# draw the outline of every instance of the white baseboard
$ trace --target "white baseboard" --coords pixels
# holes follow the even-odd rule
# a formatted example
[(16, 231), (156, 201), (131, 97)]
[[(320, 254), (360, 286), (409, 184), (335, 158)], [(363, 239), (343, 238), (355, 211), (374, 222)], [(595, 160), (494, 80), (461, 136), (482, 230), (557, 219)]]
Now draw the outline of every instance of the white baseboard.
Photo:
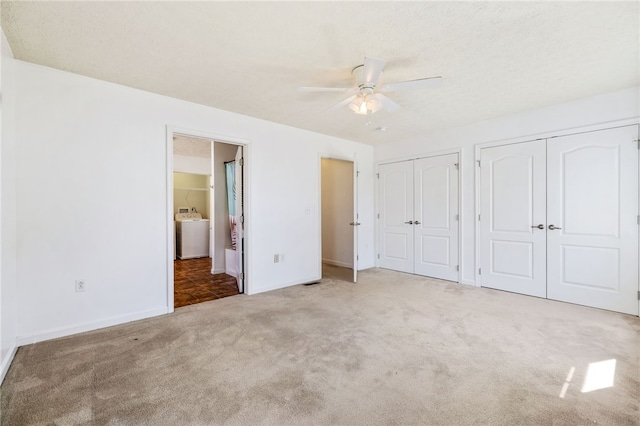
[(226, 273), (224, 268), (220, 268), (222, 269), (212, 269), (211, 272), (213, 274), (217, 274)]
[(18, 336), (16, 339), (16, 344), (18, 347), (53, 339), (72, 335), (84, 332), (91, 331), (112, 326), (161, 315), (169, 313), (169, 310), (165, 307), (161, 308), (113, 317), (102, 320), (85, 323), (67, 327), (61, 327), (43, 331), (24, 336)]
[(476, 286), (476, 282), (473, 280), (466, 279), (462, 279), (460, 282), (460, 284), (475, 286)]
[(363, 263), (359, 262), (358, 265), (358, 271), (363, 271), (369, 269), (375, 268), (378, 267), (374, 264), (376, 263)]
[(14, 358), (18, 348), (18, 346), (14, 344), (7, 353), (7, 354), (0, 364), (0, 383), (1, 385)]
[(344, 262), (328, 259), (324, 259), (323, 257), (322, 262), (330, 265), (352, 269), (353, 267), (351, 264)]
[(252, 288), (250, 293), (246, 293), (249, 295), (252, 295), (269, 291), (275, 290), (292, 286), (297, 285), (311, 283), (320, 281), (323, 278), (320, 276), (318, 277), (313, 277), (306, 279), (293, 282), (285, 283), (280, 283), (266, 286), (255, 289)]

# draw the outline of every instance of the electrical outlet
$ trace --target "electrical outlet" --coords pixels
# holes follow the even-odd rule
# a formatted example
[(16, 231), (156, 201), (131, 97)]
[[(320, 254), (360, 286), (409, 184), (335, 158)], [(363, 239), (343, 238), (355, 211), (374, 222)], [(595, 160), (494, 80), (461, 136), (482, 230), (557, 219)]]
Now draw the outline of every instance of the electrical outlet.
[(75, 283), (75, 291), (78, 292), (84, 292), (86, 288), (85, 287), (85, 281), (83, 280), (76, 280)]
[(274, 263), (278, 263), (280, 261), (279, 254), (274, 254)]

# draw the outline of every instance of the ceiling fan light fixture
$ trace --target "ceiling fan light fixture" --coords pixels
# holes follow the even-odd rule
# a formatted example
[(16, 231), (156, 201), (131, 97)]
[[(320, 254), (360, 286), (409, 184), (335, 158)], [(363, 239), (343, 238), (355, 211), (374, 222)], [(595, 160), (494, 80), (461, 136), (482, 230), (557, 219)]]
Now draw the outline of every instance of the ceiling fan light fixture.
[(355, 113), (362, 115), (366, 115), (368, 112), (367, 101), (363, 99), (357, 112)]
[(367, 109), (372, 113), (374, 113), (382, 109), (382, 105), (379, 99), (374, 95), (367, 100)]
[(349, 104), (349, 108), (357, 114), (364, 115), (368, 114), (367, 106), (367, 102), (366, 97), (360, 95), (353, 99), (353, 101)]
[(353, 68), (352, 73), (357, 85), (350, 90), (343, 87), (303, 87), (298, 90), (305, 92), (329, 92), (333, 91), (344, 92), (350, 92), (352, 95), (330, 108), (330, 110), (335, 110), (346, 105), (355, 113), (361, 115), (373, 114), (382, 109), (391, 113), (398, 110), (402, 107), (379, 91), (410, 91), (427, 88), (441, 87), (443, 79), (441, 76), (423, 78), (392, 83), (387, 84), (376, 90), (385, 65), (383, 60), (365, 57), (364, 63)]

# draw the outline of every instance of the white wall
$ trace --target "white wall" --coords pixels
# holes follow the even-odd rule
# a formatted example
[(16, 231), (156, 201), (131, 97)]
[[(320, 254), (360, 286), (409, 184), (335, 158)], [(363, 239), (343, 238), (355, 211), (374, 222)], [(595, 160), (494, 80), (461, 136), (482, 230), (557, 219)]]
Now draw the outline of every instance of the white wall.
[(322, 260), (327, 263), (344, 267), (353, 268), (353, 227), (348, 224), (354, 220), (353, 209), (353, 163), (340, 160), (323, 158), (321, 162), (322, 166), (321, 189), (322, 219)]
[(185, 207), (190, 209), (195, 208), (197, 212), (201, 214), (204, 219), (210, 219), (209, 210), (209, 188), (210, 176), (186, 173), (174, 172), (173, 177), (174, 190), (173, 191), (174, 203), (173, 216), (179, 212), (179, 209)]
[(173, 160), (173, 169), (175, 172), (190, 173), (206, 175), (211, 175), (211, 160), (208, 158), (180, 155), (174, 155)]
[(4, 377), (16, 350), (17, 316), (16, 260), (16, 204), (15, 129), (14, 125), (15, 115), (15, 62), (10, 48), (4, 34), (0, 29), (1, 38), (0, 43), (0, 112), (1, 116), (0, 149), (0, 284), (0, 384)]
[(623, 122), (633, 121), (637, 122), (640, 116), (639, 87), (624, 90), (495, 119), (431, 133), (418, 138), (400, 143), (396, 142), (378, 146), (375, 151), (376, 164), (399, 159), (414, 158), (428, 154), (461, 147), (462, 199), (461, 217), (462, 223), (462, 283), (475, 284), (475, 166), (475, 144), (501, 141), (510, 142), (531, 140), (537, 138), (614, 126)]
[[(16, 130), (17, 134), (18, 284), (19, 293), (18, 334), (20, 343), (54, 337), (167, 312), (167, 238), (166, 149), (166, 125), (250, 141), (248, 152), (247, 227), (249, 293), (255, 293), (318, 279), (321, 273), (319, 265), (319, 153), (358, 158), (361, 162), (360, 197), (361, 226), (360, 239), (362, 269), (373, 266), (373, 149), (368, 146), (149, 93), (16, 60)], [(77, 278), (86, 280), (86, 292), (75, 293), (73, 283)], [(286, 253), (286, 262), (273, 263), (273, 253)]]
[(229, 214), (226, 186), (226, 176), (224, 162), (233, 161), (239, 146), (224, 143), (214, 142), (214, 170), (213, 174), (214, 182), (214, 201), (215, 205), (214, 222), (214, 236), (215, 234), (213, 266), (216, 273), (223, 273), (225, 270), (225, 247), (231, 247), (231, 240)]

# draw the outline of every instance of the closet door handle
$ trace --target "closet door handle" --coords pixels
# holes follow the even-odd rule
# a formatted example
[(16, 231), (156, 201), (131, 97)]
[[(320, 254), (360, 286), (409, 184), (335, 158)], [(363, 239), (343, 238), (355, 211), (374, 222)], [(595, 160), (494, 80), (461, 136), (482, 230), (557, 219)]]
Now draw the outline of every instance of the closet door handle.
[(418, 225), (418, 224), (422, 223), (416, 220), (415, 222), (414, 220), (414, 224)]
[(542, 224), (538, 224), (540, 225), (535, 225), (531, 226), (531, 228), (544, 229), (544, 225)]
[(554, 226), (553, 224), (550, 224), (548, 227), (549, 230), (558, 230), (562, 229), (562, 228)]
[(410, 224), (411, 226), (414, 222), (411, 220), (407, 222), (403, 222), (406, 224)]

